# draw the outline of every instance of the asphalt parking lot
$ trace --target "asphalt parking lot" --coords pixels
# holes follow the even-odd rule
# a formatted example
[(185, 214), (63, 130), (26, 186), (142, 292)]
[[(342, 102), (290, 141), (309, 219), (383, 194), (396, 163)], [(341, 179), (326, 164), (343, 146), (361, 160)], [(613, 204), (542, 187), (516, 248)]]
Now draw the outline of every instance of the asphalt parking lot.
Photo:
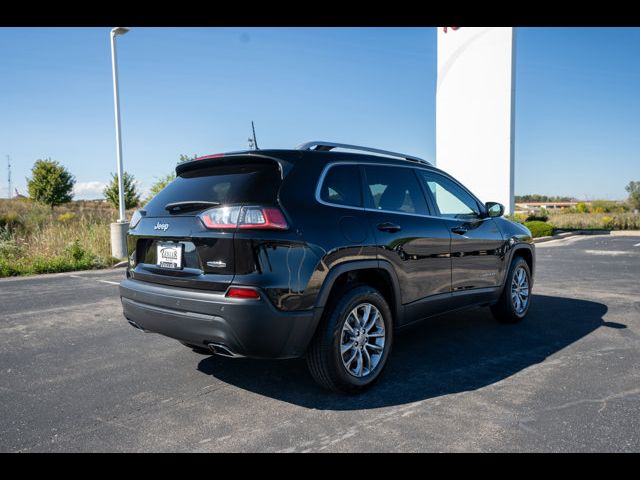
[(480, 308), (436, 318), (398, 337), (384, 377), (371, 391), (353, 398), (324, 392), (311, 380), (303, 360), (275, 361), (237, 360), (197, 354), (173, 340), (133, 329), (122, 317), (117, 285), (124, 270), (100, 271), (0, 280), (0, 452), (56, 451), (404, 451), (640, 451), (640, 236), (579, 236), (537, 245), (537, 273), (530, 316), (519, 325), (498, 325), (486, 309)]

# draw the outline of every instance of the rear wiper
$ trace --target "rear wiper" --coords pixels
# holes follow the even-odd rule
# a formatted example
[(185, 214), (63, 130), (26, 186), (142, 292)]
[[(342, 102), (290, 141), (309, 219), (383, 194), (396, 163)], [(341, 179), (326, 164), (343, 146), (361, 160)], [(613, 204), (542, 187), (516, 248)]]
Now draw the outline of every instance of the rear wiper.
[(170, 212), (175, 213), (184, 211), (193, 210), (201, 208), (220, 205), (220, 202), (210, 201), (183, 201), (179, 202), (174, 202), (166, 204), (164, 208)]

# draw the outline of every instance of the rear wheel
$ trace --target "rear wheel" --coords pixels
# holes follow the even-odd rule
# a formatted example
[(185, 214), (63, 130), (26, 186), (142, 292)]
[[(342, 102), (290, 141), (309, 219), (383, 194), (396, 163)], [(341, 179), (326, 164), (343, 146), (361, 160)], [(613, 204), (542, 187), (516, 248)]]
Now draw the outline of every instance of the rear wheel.
[(367, 286), (359, 286), (346, 291), (326, 312), (307, 353), (307, 364), (312, 375), (317, 382), (324, 387), (337, 392), (354, 393), (369, 387), (380, 375), (386, 363), (390, 351), (393, 338), (391, 311), (384, 297), (374, 288)]
[(521, 257), (515, 257), (508, 272), (504, 288), (501, 296), (497, 303), (491, 307), (491, 311), (496, 319), (504, 323), (516, 323), (520, 321), (527, 315), (531, 301), (530, 297), (531, 293), (531, 276), (529, 267), (526, 261)]

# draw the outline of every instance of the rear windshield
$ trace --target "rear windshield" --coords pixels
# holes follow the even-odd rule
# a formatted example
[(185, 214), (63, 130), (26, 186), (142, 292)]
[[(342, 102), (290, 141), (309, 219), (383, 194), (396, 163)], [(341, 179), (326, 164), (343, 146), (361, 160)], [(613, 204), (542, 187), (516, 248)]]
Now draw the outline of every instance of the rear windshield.
[(179, 176), (153, 198), (144, 208), (148, 215), (169, 215), (165, 207), (169, 203), (192, 201), (216, 202), (222, 205), (243, 204), (273, 204), (277, 202), (277, 196), (281, 181), (280, 172), (277, 164), (259, 164), (243, 163), (230, 165), (205, 167), (188, 171)]

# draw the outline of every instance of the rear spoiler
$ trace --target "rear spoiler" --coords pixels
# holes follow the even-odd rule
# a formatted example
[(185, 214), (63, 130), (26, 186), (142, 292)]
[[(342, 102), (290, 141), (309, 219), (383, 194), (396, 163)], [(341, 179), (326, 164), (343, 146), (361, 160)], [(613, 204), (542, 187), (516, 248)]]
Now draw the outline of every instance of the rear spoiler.
[(247, 152), (231, 152), (231, 153), (211, 155), (197, 158), (177, 164), (175, 171), (178, 176), (184, 173), (198, 169), (214, 166), (232, 165), (238, 163), (248, 163), (257, 164), (262, 163), (266, 164), (274, 162), (278, 165), (282, 179), (287, 174), (293, 165), (292, 163), (286, 160), (272, 156), (259, 153)]

